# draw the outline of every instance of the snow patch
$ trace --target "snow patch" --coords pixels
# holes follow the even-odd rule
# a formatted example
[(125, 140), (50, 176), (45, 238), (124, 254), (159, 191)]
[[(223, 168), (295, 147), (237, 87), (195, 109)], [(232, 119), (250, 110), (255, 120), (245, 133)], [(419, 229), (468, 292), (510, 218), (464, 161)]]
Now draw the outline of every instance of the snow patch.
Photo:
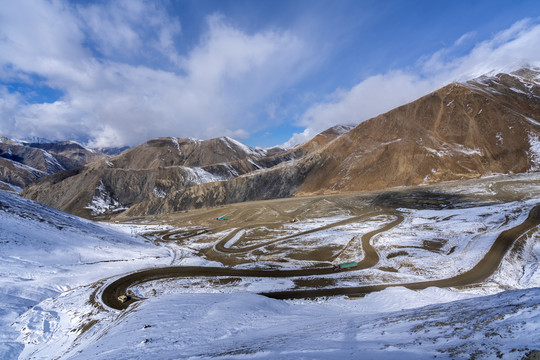
[(239, 174), (230, 163), (224, 163), (225, 166), (229, 172), (233, 177), (238, 177), (239, 175)]
[(179, 156), (182, 156), (182, 154), (179, 143), (177, 139), (178, 138), (172, 137), (171, 136), (171, 140), (176, 148), (178, 152)]
[(514, 92), (523, 94), (527, 95), (527, 93), (519, 89), (512, 87), (508, 89)]
[(153, 195), (158, 198), (162, 198), (166, 196), (168, 194), (162, 189), (160, 189), (156, 187), (154, 187), (153, 191)]
[(496, 145), (498, 146), (502, 146), (503, 144), (503, 137), (501, 132), (498, 132), (496, 135), (496, 140), (497, 138)]
[(52, 154), (44, 150), (40, 149), (41, 151), (44, 156), (47, 166), (48, 164), (47, 169), (49, 173), (55, 172), (59, 170), (65, 170), (65, 169)]
[(425, 176), (423, 180), (424, 183), (428, 183), (431, 178), (432, 174), (433, 174), (437, 171), (435, 169), (431, 169), (430, 173)]
[(27, 171), (38, 177), (43, 176), (47, 174), (46, 172), (42, 171), (30, 166), (23, 164), (19, 162), (14, 161), (7, 159), (8, 160), (16, 167), (23, 170)]
[(230, 150), (236, 151), (238, 149), (234, 149), (231, 145), (231, 144), (238, 148), (240, 148), (246, 155), (257, 156), (263, 156), (266, 154), (265, 150), (260, 148), (254, 149), (240, 142), (229, 137), (226, 136), (220, 139), (224, 142)]
[(94, 149), (88, 147), (76, 141), (69, 141), (69, 143), (75, 144), (79, 146), (87, 151), (92, 153), (96, 153), (97, 151)]
[(529, 133), (528, 135), (529, 145), (530, 145), (528, 153), (529, 161), (530, 159), (531, 166), (530, 170), (535, 171), (536, 171), (540, 170), (540, 136), (537, 134)]
[(477, 148), (469, 148), (460, 144), (443, 144), (440, 150), (432, 149), (434, 148), (424, 147), (427, 151), (439, 157), (445, 157), (455, 155), (459, 153), (470, 156), (473, 155), (477, 155), (481, 156), (483, 155), (481, 150)]
[(18, 193), (22, 192), (23, 189), (22, 188), (12, 184), (2, 181), (0, 181), (0, 183), (7, 186), (11, 188), (13, 192)]
[(254, 160), (248, 159), (248, 162), (255, 166), (257, 169), (262, 169), (262, 167), (253, 161)]
[(188, 178), (192, 181), (197, 184), (200, 184), (214, 182), (224, 181), (225, 179), (223, 178), (210, 173), (199, 167), (186, 167), (185, 169), (188, 173)]
[(536, 120), (526, 116), (523, 116), (528, 122), (534, 125), (540, 126), (540, 122), (536, 121)]
[(98, 215), (103, 214), (107, 212), (115, 212), (128, 209), (128, 207), (123, 206), (120, 202), (113, 197), (111, 195), (107, 190), (101, 178), (99, 184), (96, 189), (98, 193), (92, 197), (92, 201), (84, 208), (92, 210), (92, 215)]

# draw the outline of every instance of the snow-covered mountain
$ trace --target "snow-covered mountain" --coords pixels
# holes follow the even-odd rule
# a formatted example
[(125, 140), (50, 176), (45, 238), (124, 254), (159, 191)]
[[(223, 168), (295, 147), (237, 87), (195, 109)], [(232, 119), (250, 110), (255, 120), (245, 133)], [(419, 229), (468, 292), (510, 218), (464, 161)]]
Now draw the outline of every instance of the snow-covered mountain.
[(45, 139), (32, 139), (38, 142), (29, 142), (9, 139), (5, 137), (0, 137), (0, 189), (19, 192), (25, 187), (39, 178), (62, 171), (76, 168), (91, 162), (106, 158), (103, 153), (86, 148), (79, 144), (74, 142), (45, 142)]
[[(327, 302), (285, 302), (247, 293), (225, 294), (175, 294), (149, 299), (135, 311), (115, 320), (110, 319), (109, 329), (80, 340), (70, 351), (59, 336), (45, 346), (29, 346), (23, 353), (23, 358), (52, 358), (64, 353), (61, 359), (134, 359), (143, 360), (151, 358), (170, 359), (386, 359), (537, 359), (540, 339), (538, 335), (540, 288), (509, 291), (500, 294), (482, 297), (472, 294), (459, 294), (433, 288), (420, 292), (400, 288), (369, 295), (363, 300), (349, 301), (341, 299)], [(70, 302), (79, 303), (73, 294), (61, 304), (44, 303), (44, 312), (65, 311), (61, 306)], [(40, 326), (39, 309), (24, 314), (25, 324)], [(419, 307), (408, 310), (406, 303)], [(33, 354), (29, 349), (40, 350)], [(393, 308), (399, 311), (388, 311)]]

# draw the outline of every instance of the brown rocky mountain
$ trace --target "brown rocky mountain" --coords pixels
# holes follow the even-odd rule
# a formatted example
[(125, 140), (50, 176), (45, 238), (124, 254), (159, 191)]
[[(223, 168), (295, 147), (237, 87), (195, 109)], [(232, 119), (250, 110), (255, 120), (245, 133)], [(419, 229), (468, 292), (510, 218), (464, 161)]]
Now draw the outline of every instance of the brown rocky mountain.
[(314, 194), (383, 189), (389, 187), (471, 178), (498, 173), (518, 173), (540, 169), (540, 74), (538, 70), (524, 69), (514, 73), (483, 77), (464, 83), (453, 83), (415, 101), (364, 122), (347, 132), (337, 127), (320, 134), (309, 142), (290, 150), (268, 152), (248, 148), (227, 138), (199, 142), (186, 139), (155, 139), (109, 160), (88, 165), (76, 171), (59, 173), (39, 180), (25, 190), (24, 196), (79, 215), (90, 216), (90, 208), (105, 210), (129, 208), (125, 215), (139, 215), (170, 212), (191, 208), (254, 200)]
[(512, 74), (501, 74), (491, 77), (484, 77), (465, 83), (451, 84), (422, 98), (365, 122), (327, 146), (321, 154), (321, 159), (313, 168), (296, 194), (301, 195), (319, 192), (373, 190), (394, 186), (411, 185), (459, 179), (473, 178), (494, 173), (519, 173), (539, 169), (540, 103), (539, 71), (523, 70)]
[(72, 142), (40, 143), (29, 143), (13, 141), (3, 136), (0, 140), (0, 180), (3, 184), (3, 189), (11, 189), (14, 187), (23, 188), (39, 178), (51, 174), (66, 170), (72, 169), (103, 158), (106, 156), (102, 153), (87, 149), (76, 143)]
[(41, 179), (25, 189), (23, 195), (38, 201), (81, 216), (91, 217), (123, 210), (141, 202), (158, 201), (170, 194), (207, 183), (228, 181), (243, 175), (274, 167), (281, 163), (300, 158), (323, 147), (330, 141), (349, 128), (338, 126), (320, 134), (310, 141), (291, 150), (276, 148), (265, 150), (252, 148), (226, 137), (201, 141), (192, 139), (170, 138), (162, 138), (154, 139), (124, 152), (120, 155), (89, 164), (80, 169), (58, 173)]
[(8, 191), (18, 191), (39, 178), (47, 174), (46, 173), (12, 160), (0, 157), (0, 189)]
[(539, 71), (522, 70), (515, 73), (484, 77), (465, 83), (453, 83), (415, 101), (367, 121), (292, 164), (282, 164), (267, 171), (253, 173), (224, 182), (205, 184), (174, 193), (163, 199), (137, 204), (127, 211), (126, 215), (169, 212), (188, 208), (251, 200), (303, 195), (384, 189), (388, 187), (419, 184), (478, 177), (495, 173), (518, 173), (540, 169), (540, 120), (540, 102)]

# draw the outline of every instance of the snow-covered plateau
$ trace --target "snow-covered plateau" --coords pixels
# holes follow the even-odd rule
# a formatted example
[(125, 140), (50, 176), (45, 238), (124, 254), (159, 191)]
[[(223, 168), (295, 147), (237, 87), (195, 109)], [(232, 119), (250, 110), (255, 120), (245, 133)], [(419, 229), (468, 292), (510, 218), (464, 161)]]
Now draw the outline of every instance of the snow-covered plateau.
[[(429, 287), (419, 291), (396, 285), (358, 298), (335, 297), (299, 300), (275, 300), (256, 293), (291, 289), (299, 285), (291, 278), (188, 278), (151, 281), (134, 286), (131, 291), (142, 298), (123, 310), (112, 309), (103, 303), (101, 297), (105, 287), (125, 275), (138, 270), (172, 265), (225, 267), (221, 263), (200, 254), (213, 249), (214, 239), (224, 241), (228, 251), (251, 246), (260, 240), (289, 239), (258, 248), (259, 253), (242, 255), (254, 263), (239, 263), (238, 269), (257, 269), (262, 258), (284, 257), (287, 263), (271, 263), (284, 269), (299, 269), (311, 262), (289, 256), (303, 249), (344, 249), (336, 257), (340, 262), (363, 258), (359, 238), (394, 221), (393, 226), (373, 236), (371, 242), (381, 257), (376, 268), (332, 274), (327, 277), (339, 285), (353, 284), (356, 272), (373, 283), (389, 280), (395, 284), (452, 277), (471, 268), (485, 255), (500, 233), (523, 223), (540, 197), (539, 174), (533, 173), (509, 179), (497, 178), (465, 182), (453, 189), (454, 194), (484, 197), (477, 207), (472, 202), (462, 207), (442, 209), (397, 209), (400, 216), (375, 214), (357, 222), (346, 222), (354, 216), (347, 211), (285, 224), (240, 228), (236, 231), (197, 232), (197, 227), (187, 228), (155, 220), (153, 224), (104, 224), (85, 220), (0, 190), (0, 359), (187, 359), (221, 358), (234, 359), (332, 359), (336, 358), (389, 359), (531, 359), (540, 357), (540, 230), (538, 225), (522, 234), (505, 256), (495, 272), (481, 283), (455, 288)], [(193, 236), (176, 235), (173, 242), (165, 242), (159, 234), (171, 231), (193, 231)], [(514, 194), (511, 201), (485, 200), (496, 194)]]

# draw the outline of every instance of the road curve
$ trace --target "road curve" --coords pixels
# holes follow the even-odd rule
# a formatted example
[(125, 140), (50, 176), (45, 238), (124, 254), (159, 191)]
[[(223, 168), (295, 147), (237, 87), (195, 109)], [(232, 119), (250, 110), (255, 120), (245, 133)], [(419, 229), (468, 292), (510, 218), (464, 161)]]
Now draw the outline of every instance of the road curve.
[[(119, 309), (123, 309), (129, 307), (130, 301), (122, 303), (118, 300), (119, 296), (124, 295), (129, 287), (150, 281), (170, 278), (195, 277), (235, 276), (242, 277), (265, 277), (278, 278), (295, 277), (319, 275), (325, 275), (334, 273), (333, 268), (329, 262), (329, 267), (293, 270), (268, 270), (246, 269), (235, 269), (219, 267), (198, 267), (174, 266), (148, 269), (132, 273), (118, 279), (107, 286), (103, 291), (102, 296), (102, 300), (104, 304), (112, 308)], [(375, 212), (356, 217), (324, 226), (287, 237), (264, 243), (252, 248), (260, 247), (278, 241), (339, 226), (371, 217), (382, 215), (393, 215), (395, 219), (375, 230), (365, 234), (362, 237), (362, 247), (364, 250), (364, 257), (353, 270), (358, 270), (370, 268), (378, 263), (379, 259), (378, 255), (375, 249), (371, 244), (371, 238), (376, 235), (382, 232), (387, 231), (401, 223), (404, 219), (400, 213), (396, 211), (388, 213)], [(240, 252), (248, 251), (243, 248)]]
[[(370, 237), (380, 232), (385, 231), (395, 226), (403, 221), (403, 216), (396, 212), (389, 213), (377, 211), (378, 212), (373, 212), (332, 223), (318, 228), (305, 231), (276, 239), (253, 245), (240, 248), (231, 246), (235, 244), (229, 243), (240, 231), (269, 224), (257, 224), (239, 228), (233, 231), (215, 244), (214, 249), (219, 252), (232, 254), (248, 252), (262, 247), (282, 241), (288, 240), (320, 231), (361, 221), (371, 217), (383, 215), (391, 215), (397, 217), (397, 220), (380, 229), (374, 231)], [(368, 243), (367, 246), (370, 247), (371, 253), (376, 253), (375, 249)]]
[(450, 287), (463, 286), (478, 283), (485, 280), (495, 272), (507, 252), (518, 238), (526, 232), (540, 224), (540, 205), (537, 205), (531, 210), (527, 219), (521, 224), (508, 230), (503, 231), (497, 238), (486, 254), (472, 269), (450, 278), (437, 280), (407, 283), (374, 285), (355, 287), (289, 291), (263, 293), (261, 294), (272, 298), (281, 299), (311, 298), (342, 295), (353, 296), (361, 296), (371, 292), (380, 291), (389, 287), (402, 286), (414, 290), (424, 289), (430, 287)]
[[(518, 238), (527, 231), (540, 224), (540, 204), (531, 210), (527, 219), (521, 224), (500, 234), (486, 254), (473, 268), (468, 271), (448, 279), (409, 283), (372, 285), (357, 287), (331, 288), (308, 290), (297, 290), (261, 293), (266, 296), (278, 299), (311, 298), (341, 295), (358, 296), (371, 292), (382, 290), (389, 287), (402, 286), (412, 289), (422, 289), (433, 286), (440, 287), (450, 287), (467, 285), (480, 282), (489, 277), (498, 267), (504, 256)], [(291, 270), (276, 270), (238, 269), (211, 267), (167, 267), (144, 270), (127, 275), (109, 284), (102, 292), (102, 302), (109, 307), (120, 310), (128, 307), (131, 302), (121, 303), (118, 299), (119, 295), (124, 295), (129, 287), (150, 281), (178, 277), (199, 277), (226, 276), (249, 277), (267, 277), (280, 278), (332, 274), (334, 270), (330, 267), (322, 268)], [(378, 256), (370, 243), (371, 237), (396, 225), (403, 220), (399, 218), (372, 232), (365, 234), (362, 238), (362, 242), (366, 255), (357, 269), (363, 269), (371, 267), (378, 262)], [(368, 249), (373, 249), (375, 256), (368, 255)]]

